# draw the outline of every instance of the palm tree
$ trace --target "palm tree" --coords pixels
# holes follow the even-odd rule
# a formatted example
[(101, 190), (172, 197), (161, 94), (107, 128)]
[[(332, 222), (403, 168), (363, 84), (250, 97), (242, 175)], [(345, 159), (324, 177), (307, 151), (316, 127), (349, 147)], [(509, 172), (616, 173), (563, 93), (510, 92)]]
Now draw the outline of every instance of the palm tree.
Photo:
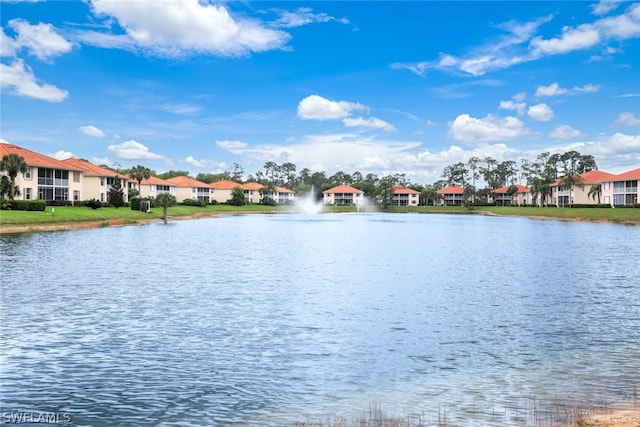
[(598, 183), (596, 184), (592, 184), (592, 185), (588, 194), (588, 198), (589, 197), (595, 200), (597, 197), (597, 203), (599, 206), (602, 192), (602, 184)]
[(576, 186), (584, 189), (584, 182), (581, 176), (577, 174), (568, 173), (565, 177), (562, 178), (560, 182), (563, 186), (567, 186), (569, 189), (569, 204), (570, 206), (574, 203), (571, 198), (571, 191), (572, 187)]
[(137, 165), (130, 170), (129, 177), (134, 180), (138, 181), (138, 194), (141, 195), (141, 181), (144, 179), (149, 179), (151, 174), (151, 170), (146, 167), (141, 165)]
[(19, 190), (15, 187), (15, 180), (18, 173), (26, 173), (28, 167), (24, 160), (24, 158), (15, 153), (11, 153), (3, 156), (0, 162), (0, 171), (7, 171), (10, 181), (10, 187), (8, 193), (9, 200), (13, 200), (15, 195), (19, 194)]
[(161, 193), (156, 196), (156, 203), (162, 207), (163, 211), (162, 218), (166, 225), (167, 219), (167, 211), (169, 206), (173, 206), (176, 202), (176, 197), (169, 193)]

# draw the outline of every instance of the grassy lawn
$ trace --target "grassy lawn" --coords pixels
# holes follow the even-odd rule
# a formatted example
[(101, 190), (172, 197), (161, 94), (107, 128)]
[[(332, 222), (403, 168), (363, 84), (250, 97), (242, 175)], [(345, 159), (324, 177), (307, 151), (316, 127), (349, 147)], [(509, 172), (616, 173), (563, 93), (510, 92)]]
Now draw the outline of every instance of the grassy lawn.
[[(85, 207), (55, 207), (55, 214), (52, 214), (52, 207), (48, 207), (43, 212), (0, 210), (0, 225), (20, 225), (43, 224), (86, 221), (98, 221), (121, 220), (132, 223), (152, 219), (160, 219), (162, 215), (162, 208), (153, 208), (151, 213), (144, 213), (124, 207), (118, 209), (114, 208), (102, 208), (95, 210)], [(260, 205), (249, 205), (241, 207), (226, 205), (215, 205), (204, 207), (182, 206), (178, 205), (168, 208), (168, 217), (175, 217), (221, 213), (235, 213), (272, 212), (282, 208)]]
[[(523, 207), (476, 207), (472, 212), (464, 207), (424, 206), (417, 207), (392, 207), (387, 211), (398, 213), (483, 214), (492, 214), (509, 216), (540, 217), (552, 219), (577, 219), (587, 221), (602, 221), (618, 223), (631, 223), (640, 224), (640, 209), (628, 208), (563, 208), (549, 207), (545, 208)], [(0, 211), (0, 225), (9, 226), (79, 222), (84, 221), (98, 221), (121, 220), (125, 223), (135, 223), (151, 219), (160, 219), (162, 212), (162, 208), (153, 208), (151, 213), (144, 213), (126, 208), (102, 208), (95, 210), (85, 207), (55, 207), (55, 215), (51, 214), (52, 207), (47, 207), (45, 212), (16, 211), (4, 210)], [(239, 207), (227, 205), (215, 205), (204, 207), (180, 206), (169, 207), (168, 215), (172, 217), (202, 216), (229, 213), (262, 213), (287, 212), (290, 208), (286, 206), (276, 207), (260, 205), (248, 205)], [(354, 206), (335, 206), (325, 208), (326, 212), (357, 212)]]
[(547, 207), (543, 208), (537, 207), (505, 207), (487, 206), (477, 207), (471, 212), (466, 207), (421, 206), (417, 207), (395, 207), (390, 209), (391, 212), (437, 213), (457, 214), (480, 213), (509, 216), (540, 217), (552, 219), (556, 219), (594, 221), (596, 222), (601, 221), (619, 223), (633, 223), (640, 224), (640, 209), (632, 208), (567, 208)]

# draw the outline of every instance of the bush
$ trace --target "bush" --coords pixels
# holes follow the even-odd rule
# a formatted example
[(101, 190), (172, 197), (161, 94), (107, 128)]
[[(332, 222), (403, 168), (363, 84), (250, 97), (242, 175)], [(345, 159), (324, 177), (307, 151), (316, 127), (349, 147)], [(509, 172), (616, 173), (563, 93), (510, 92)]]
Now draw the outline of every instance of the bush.
[(277, 204), (278, 203), (274, 200), (268, 197), (264, 197), (262, 200), (261, 204), (268, 206), (276, 206)]
[(88, 207), (94, 210), (95, 210), (103, 206), (102, 202), (96, 199), (91, 199), (84, 202), (84, 206)]
[(207, 205), (207, 201), (203, 200), (188, 199), (184, 199), (181, 204), (187, 206), (191, 206), (206, 207)]
[(73, 201), (69, 200), (49, 200), (51, 201), (47, 201), (46, 204), (48, 206), (56, 207), (57, 206), (73, 206)]
[(9, 209), (13, 210), (32, 211), (45, 211), (46, 207), (45, 201), (41, 200), (10, 200), (8, 204)]

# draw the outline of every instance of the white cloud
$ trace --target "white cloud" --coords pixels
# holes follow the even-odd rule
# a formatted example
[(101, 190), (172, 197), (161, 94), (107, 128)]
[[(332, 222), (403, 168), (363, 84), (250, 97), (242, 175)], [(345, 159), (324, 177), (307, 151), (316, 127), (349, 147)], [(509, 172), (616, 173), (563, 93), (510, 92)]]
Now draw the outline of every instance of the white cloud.
[(193, 156), (189, 156), (184, 159), (186, 163), (194, 167), (199, 168), (205, 168), (210, 162), (206, 160), (203, 159), (199, 160), (195, 159)]
[(561, 87), (556, 81), (547, 86), (537, 86), (535, 94), (536, 97), (549, 97), (563, 95), (565, 94), (574, 95), (582, 93), (594, 93), (599, 91), (600, 86), (589, 83), (582, 86), (575, 86), (571, 89)]
[(280, 18), (276, 20), (274, 24), (279, 27), (288, 28), (297, 27), (313, 23), (324, 23), (333, 21), (345, 24), (349, 24), (349, 20), (345, 18), (338, 19), (325, 13), (313, 13), (312, 8), (301, 7), (293, 11), (279, 11), (280, 15)]
[(516, 102), (509, 100), (505, 101), (501, 101), (498, 108), (508, 110), (513, 110), (517, 111), (519, 115), (525, 114), (524, 113), (527, 104), (523, 102)]
[(624, 112), (619, 114), (615, 121), (617, 123), (622, 124), (628, 126), (640, 126), (640, 118), (636, 117), (632, 112)]
[(547, 97), (555, 96), (565, 94), (569, 92), (569, 89), (561, 88), (557, 82), (553, 82), (548, 86), (538, 86), (536, 89), (535, 96), (538, 97), (546, 96)]
[(63, 160), (74, 157), (76, 156), (72, 153), (67, 151), (60, 150), (55, 153), (51, 154), (49, 154), (49, 157), (52, 157), (58, 160)]
[(396, 130), (394, 126), (389, 123), (385, 121), (375, 117), (371, 117), (367, 118), (357, 117), (359, 118), (346, 118), (342, 119), (343, 124), (348, 127), (361, 127), (373, 129), (378, 129), (386, 131), (392, 131)]
[(17, 46), (24, 47), (32, 54), (43, 61), (69, 52), (73, 49), (73, 44), (65, 39), (57, 33), (51, 24), (46, 24), (41, 22), (36, 25), (32, 25), (23, 19), (14, 19), (9, 21), (8, 25), (16, 31), (17, 35), (15, 42)]
[(545, 122), (551, 120), (554, 116), (554, 112), (547, 104), (541, 103), (536, 105), (530, 106), (527, 111), (528, 116), (537, 121), (541, 121)]
[(11, 57), (15, 56), (16, 52), (19, 48), (19, 46), (13, 38), (7, 36), (4, 32), (4, 28), (0, 27), (0, 57)]
[(99, 138), (105, 136), (104, 132), (98, 128), (92, 125), (87, 125), (89, 126), (82, 126), (79, 128), (81, 132), (85, 134), (86, 135)]
[(120, 159), (131, 160), (165, 160), (164, 156), (150, 152), (146, 146), (133, 140), (129, 140), (120, 144), (110, 145), (107, 148), (114, 156)]
[(467, 142), (484, 142), (505, 141), (521, 137), (529, 134), (528, 130), (522, 121), (515, 117), (509, 116), (502, 118), (491, 115), (481, 119), (471, 117), (467, 114), (460, 114), (450, 125), (450, 134), (457, 140)]
[(559, 125), (552, 130), (549, 134), (549, 137), (557, 139), (568, 139), (572, 138), (583, 137), (584, 135), (582, 132), (568, 125)]
[(345, 101), (332, 101), (317, 95), (310, 95), (299, 102), (297, 114), (299, 118), (306, 119), (322, 120), (341, 119), (350, 116), (353, 110), (361, 110), (365, 108), (362, 104)]
[(592, 6), (592, 13), (595, 15), (604, 15), (617, 8), (618, 6), (623, 0), (601, 0)]
[(232, 153), (240, 151), (246, 148), (248, 145), (246, 142), (229, 140), (216, 140), (216, 146), (225, 150), (232, 152)]
[(0, 64), (0, 74), (2, 78), (0, 82), (2, 88), (8, 89), (13, 93), (17, 95), (44, 100), (51, 102), (61, 102), (68, 96), (68, 92), (48, 84), (39, 84), (30, 68), (24, 64), (23, 60), (17, 59), (9, 66), (4, 64)]
[(592, 24), (584, 24), (574, 28), (568, 27), (564, 27), (560, 37), (545, 40), (541, 37), (536, 37), (531, 40), (530, 45), (534, 56), (539, 56), (560, 54), (582, 49), (590, 48), (601, 41), (600, 33)]
[(92, 163), (98, 165), (108, 165), (111, 163), (109, 158), (105, 157), (99, 158), (101, 157), (97, 157), (93, 156), (91, 160)]
[(93, 33), (78, 34), (86, 42), (93, 42), (103, 46), (122, 47), (127, 44), (151, 53), (164, 56), (177, 57), (193, 54), (207, 54), (219, 56), (237, 56), (283, 48), (290, 39), (290, 35), (282, 31), (267, 28), (259, 21), (234, 18), (225, 4), (211, 4), (195, 0), (137, 0), (133, 2), (124, 2), (120, 0), (92, 0), (92, 10), (98, 16), (113, 17), (126, 32), (127, 39), (110, 36), (102, 37)]

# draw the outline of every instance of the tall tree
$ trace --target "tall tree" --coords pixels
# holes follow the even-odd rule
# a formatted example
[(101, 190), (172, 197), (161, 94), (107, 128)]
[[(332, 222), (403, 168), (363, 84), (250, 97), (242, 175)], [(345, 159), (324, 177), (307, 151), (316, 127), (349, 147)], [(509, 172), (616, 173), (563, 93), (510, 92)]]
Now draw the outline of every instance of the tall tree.
[(112, 183), (108, 193), (107, 198), (108, 202), (116, 208), (124, 206), (125, 202), (124, 194), (124, 190), (122, 187), (120, 178), (114, 178), (114, 182)]
[(588, 193), (588, 197), (594, 199), (595, 201), (597, 197), (597, 204), (600, 204), (600, 201), (602, 193), (602, 184), (598, 183), (594, 184), (592, 184)]
[(158, 174), (157, 177), (165, 180), (168, 179), (179, 176), (189, 176), (189, 172), (187, 171), (173, 170), (169, 170), (169, 171)]
[(395, 177), (391, 176), (386, 176), (380, 179), (378, 187), (376, 194), (379, 205), (384, 209), (387, 209), (393, 202), (393, 188), (397, 183)]
[(465, 164), (461, 162), (455, 163), (457, 164), (447, 166), (444, 168), (441, 176), (447, 181), (448, 185), (453, 185), (464, 186), (467, 179), (468, 170)]
[(144, 166), (140, 165), (136, 165), (136, 166), (130, 169), (129, 176), (130, 178), (136, 180), (138, 183), (138, 189), (139, 195), (141, 192), (141, 181), (145, 179), (149, 179), (151, 175), (151, 170)]
[(243, 167), (239, 164), (234, 162), (233, 165), (233, 169), (231, 173), (231, 180), (235, 181), (236, 182), (243, 182), (244, 172), (244, 171)]
[(10, 185), (7, 195), (10, 200), (13, 200), (14, 196), (19, 194), (19, 190), (14, 183), (18, 173), (26, 173), (28, 166), (25, 162), (23, 157), (14, 153), (4, 155), (0, 161), (0, 171), (6, 171), (9, 177)]
[(168, 207), (172, 206), (176, 204), (176, 197), (169, 193), (161, 193), (156, 196), (155, 200), (157, 205), (163, 208), (162, 219), (166, 225), (167, 219), (167, 215)]

